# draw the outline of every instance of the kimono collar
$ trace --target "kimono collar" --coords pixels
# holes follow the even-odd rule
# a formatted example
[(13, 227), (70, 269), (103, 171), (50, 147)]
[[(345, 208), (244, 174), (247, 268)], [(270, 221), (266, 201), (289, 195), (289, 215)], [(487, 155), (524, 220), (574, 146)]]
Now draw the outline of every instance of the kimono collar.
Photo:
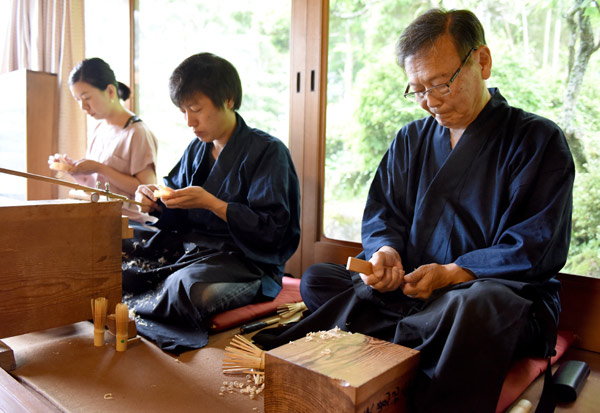
[(420, 211), (414, 220), (415, 227), (420, 229), (419, 234), (414, 234), (409, 252), (416, 258), (413, 262), (424, 262), (428, 260), (423, 257), (427, 252), (434, 235), (434, 231), (446, 208), (446, 203), (460, 204), (455, 198), (460, 195), (460, 189), (471, 173), (473, 163), (489, 140), (495, 138), (500, 129), (500, 124), (507, 120), (497, 111), (502, 107), (507, 107), (507, 103), (497, 89), (490, 89), (492, 97), (473, 122), (468, 126), (463, 135), (449, 155), (425, 191), (419, 195), (416, 201), (415, 211)]

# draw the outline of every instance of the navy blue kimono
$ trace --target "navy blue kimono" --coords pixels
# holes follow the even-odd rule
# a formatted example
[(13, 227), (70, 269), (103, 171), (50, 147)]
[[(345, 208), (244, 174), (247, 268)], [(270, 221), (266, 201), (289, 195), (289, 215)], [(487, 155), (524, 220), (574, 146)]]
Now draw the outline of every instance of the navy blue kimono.
[(406, 297), (401, 290), (381, 293), (364, 284), (359, 276), (336, 264), (315, 264), (303, 274), (301, 287), (302, 296), (312, 314), (296, 325), (278, 335), (271, 332), (259, 333), (254, 339), (266, 348), (277, 346), (310, 332), (338, 327), (401, 344), (421, 351), (420, 377), (411, 393), (413, 410), (432, 412), (493, 412), (511, 360), (524, 355), (546, 356), (553, 353), (560, 306), (558, 294), (559, 283), (554, 277), (566, 262), (570, 239), (574, 164), (564, 134), (553, 122), (509, 105), (496, 89), (491, 89), (492, 98), (466, 130), (455, 147), (451, 148), (449, 131), (430, 117), (410, 123), (401, 129), (379, 166), (369, 192), (362, 223), (363, 258), (369, 259), (381, 246), (392, 246), (398, 251), (407, 274), (422, 265), (454, 263), (474, 273), (476, 280), (436, 290), (427, 301)]
[(571, 154), (562, 131), (552, 121), (510, 106), (496, 89), (491, 89), (492, 98), (476, 119), (466, 130), (453, 150), (450, 145), (449, 131), (430, 117), (409, 124), (401, 130), (381, 162), (371, 187), (363, 217), (362, 238), (365, 257), (369, 257), (383, 245), (393, 246), (400, 253), (406, 274), (423, 264), (433, 263), (445, 264), (453, 262), (475, 274), (477, 278), (492, 278), (532, 284), (541, 294), (557, 320), (560, 309), (558, 294), (559, 283), (553, 277), (565, 264), (569, 247), (572, 205), (572, 188), (575, 172)]
[[(198, 185), (227, 203), (227, 223), (206, 209), (170, 209), (163, 206), (155, 231), (137, 231), (144, 241), (128, 247), (124, 261), (123, 286), (125, 297), (136, 312), (138, 328), (141, 334), (155, 341), (162, 348), (175, 353), (204, 346), (208, 339), (206, 322), (212, 314), (246, 304), (255, 299), (275, 297), (281, 288), (281, 280), (286, 262), (296, 250), (300, 237), (300, 195), (299, 184), (293, 163), (287, 148), (281, 141), (259, 130), (249, 128), (238, 114), (235, 130), (215, 162), (211, 154), (212, 144), (194, 138), (177, 164), (164, 180), (166, 186), (177, 189)], [(198, 300), (191, 297), (193, 284), (219, 283), (228, 288), (227, 296), (211, 307), (198, 306)]]

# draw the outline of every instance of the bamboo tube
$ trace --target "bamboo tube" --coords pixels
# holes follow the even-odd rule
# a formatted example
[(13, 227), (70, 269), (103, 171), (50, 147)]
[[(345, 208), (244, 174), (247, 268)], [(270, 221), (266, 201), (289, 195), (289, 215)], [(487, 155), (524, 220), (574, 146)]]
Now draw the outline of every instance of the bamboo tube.
[(91, 299), (92, 313), (94, 325), (94, 346), (100, 347), (104, 345), (104, 338), (105, 328), (107, 313), (107, 306), (108, 302), (106, 297), (102, 297), (94, 299)]
[[(373, 274), (373, 270), (371, 262), (353, 257), (349, 257), (347, 261), (346, 270), (352, 271), (360, 273), (367, 275)], [(385, 266), (384, 268), (390, 269), (394, 267)]]
[(116, 350), (120, 352), (126, 351), (127, 349), (128, 332), (129, 314), (128, 306), (123, 303), (118, 303), (115, 310), (116, 324)]
[(368, 261), (363, 260), (353, 257), (349, 257), (347, 263), (346, 269), (350, 271), (354, 271), (360, 273), (366, 274), (368, 275), (373, 273), (372, 264)]

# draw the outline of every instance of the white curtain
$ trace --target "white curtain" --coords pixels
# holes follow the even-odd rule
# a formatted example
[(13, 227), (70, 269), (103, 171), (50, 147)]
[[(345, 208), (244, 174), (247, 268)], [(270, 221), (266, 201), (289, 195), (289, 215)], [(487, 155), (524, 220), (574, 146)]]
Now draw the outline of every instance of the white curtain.
[[(56, 112), (58, 119), (57, 142), (56, 147), (59, 153), (67, 153), (77, 160), (85, 155), (86, 143), (86, 129), (85, 116), (72, 97), (68, 85), (68, 77), (72, 68), (84, 58), (84, 17), (83, 0), (11, 0), (11, 16), (0, 67), (0, 73), (21, 69), (53, 73), (57, 74), (59, 92)], [(58, 197), (66, 197), (68, 188), (60, 188)]]

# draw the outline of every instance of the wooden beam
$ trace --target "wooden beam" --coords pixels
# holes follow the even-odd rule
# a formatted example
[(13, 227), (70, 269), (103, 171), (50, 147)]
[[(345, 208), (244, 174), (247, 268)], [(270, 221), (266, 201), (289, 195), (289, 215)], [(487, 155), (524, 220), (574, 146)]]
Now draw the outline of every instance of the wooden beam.
[(47, 401), (40, 396), (36, 396), (29, 390), (12, 377), (11, 375), (2, 369), (0, 369), (0, 411), (4, 412), (19, 413), (33, 413), (37, 412), (54, 413), (58, 413), (62, 412), (58, 408)]

